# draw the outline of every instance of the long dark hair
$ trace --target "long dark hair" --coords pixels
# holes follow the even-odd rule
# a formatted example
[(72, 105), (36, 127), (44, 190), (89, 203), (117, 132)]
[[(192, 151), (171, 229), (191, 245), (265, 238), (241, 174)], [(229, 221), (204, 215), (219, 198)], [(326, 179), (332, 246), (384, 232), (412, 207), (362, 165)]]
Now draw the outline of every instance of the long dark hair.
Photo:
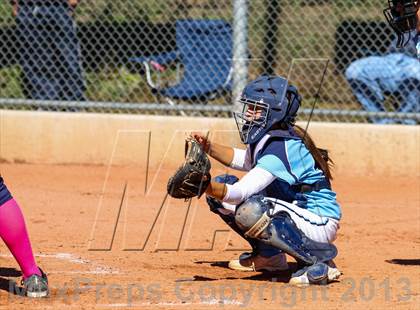
[(293, 128), (296, 133), (302, 140), (306, 147), (309, 151), (313, 157), (315, 161), (317, 167), (322, 170), (325, 176), (329, 180), (333, 179), (331, 172), (332, 166), (333, 168), (334, 163), (329, 156), (328, 151), (329, 150), (317, 148), (315, 143), (308, 133), (301, 127), (297, 125), (293, 125)]
[[(295, 132), (302, 140), (304, 144), (310, 153), (314, 157), (316, 167), (322, 170), (325, 176), (328, 180), (332, 180), (333, 178), (331, 173), (334, 163), (330, 157), (329, 158), (328, 150), (324, 149), (318, 148), (313, 140), (309, 134), (301, 127), (295, 124), (289, 124), (289, 126), (292, 126)], [(288, 129), (288, 125), (282, 122), (276, 124), (271, 127), (271, 130), (280, 129), (284, 130)]]

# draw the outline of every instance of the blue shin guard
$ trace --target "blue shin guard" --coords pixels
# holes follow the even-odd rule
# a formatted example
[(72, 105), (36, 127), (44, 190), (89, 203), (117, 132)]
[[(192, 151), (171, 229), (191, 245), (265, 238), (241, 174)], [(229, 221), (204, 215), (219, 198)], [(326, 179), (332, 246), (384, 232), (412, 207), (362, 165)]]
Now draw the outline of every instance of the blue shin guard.
[(273, 205), (261, 196), (253, 196), (237, 208), (235, 216), (235, 221), (237, 225), (244, 233), (246, 237), (259, 240), (271, 246), (283, 251), (292, 256), (299, 262), (305, 265), (312, 265), (329, 261), (336, 257), (337, 253), (337, 249), (333, 244), (317, 242), (307, 237), (296, 225), (287, 212), (280, 212), (272, 215)]
[(308, 265), (312, 265), (319, 262), (328, 262), (337, 256), (337, 249), (333, 244), (317, 242), (307, 237), (296, 225), (286, 212), (281, 212), (275, 215), (268, 229), (269, 229), (268, 237), (263, 239), (263, 241), (268, 243), (273, 246), (281, 249), (298, 260)]

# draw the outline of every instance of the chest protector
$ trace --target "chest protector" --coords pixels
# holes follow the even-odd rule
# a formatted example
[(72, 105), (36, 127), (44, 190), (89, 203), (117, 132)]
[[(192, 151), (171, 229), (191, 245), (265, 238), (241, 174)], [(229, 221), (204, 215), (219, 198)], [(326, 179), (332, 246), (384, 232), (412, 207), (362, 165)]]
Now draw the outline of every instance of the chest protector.
[[(289, 202), (293, 202), (294, 200), (307, 201), (303, 194), (312, 191), (318, 191), (324, 188), (331, 189), (330, 182), (325, 178), (312, 184), (302, 183), (296, 183), (292, 185), (278, 178), (270, 184), (261, 194), (265, 196), (283, 200)], [(296, 140), (302, 140), (296, 133), (292, 126), (284, 130), (283, 129), (273, 130), (266, 135), (256, 144), (250, 146), (252, 158), (252, 168), (256, 165), (258, 160), (271, 141), (278, 139), (283, 139), (287, 140), (291, 139)]]

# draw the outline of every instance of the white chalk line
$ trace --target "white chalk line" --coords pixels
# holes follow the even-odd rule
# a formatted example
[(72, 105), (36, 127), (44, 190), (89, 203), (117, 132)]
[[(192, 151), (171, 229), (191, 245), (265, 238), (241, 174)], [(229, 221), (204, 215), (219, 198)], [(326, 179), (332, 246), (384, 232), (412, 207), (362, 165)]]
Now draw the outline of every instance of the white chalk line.
[[(108, 274), (121, 274), (121, 272), (110, 267), (101, 265), (95, 262), (82, 258), (70, 253), (60, 253), (50, 254), (36, 253), (35, 257), (47, 258), (51, 258), (65, 261), (70, 262), (76, 264), (90, 265), (92, 268), (86, 271), (47, 271), (48, 274), (60, 273), (61, 274), (103, 274), (101, 275)], [(13, 258), (12, 254), (0, 254), (0, 257)]]
[(81, 275), (85, 274), (102, 275), (106, 275), (117, 274), (121, 275), (122, 273), (118, 271), (114, 271), (98, 270), (79, 271), (65, 271), (67, 270), (62, 271), (58, 270), (53, 270), (55, 271), (48, 270), (48, 274), (55, 274), (70, 275), (81, 274)]
[[(98, 304), (93, 304), (94, 307), (109, 308), (120, 308), (143, 307), (147, 306), (160, 307), (178, 307), (200, 305), (206, 306), (211, 305), (235, 305), (240, 306), (244, 304), (236, 300), (227, 300), (212, 299), (208, 301), (194, 302), (161, 302), (155, 303), (151, 302), (131, 303), (120, 303)], [(34, 256), (44, 258), (51, 258), (65, 261), (77, 264), (92, 265), (96, 269), (85, 271), (48, 271), (48, 274), (121, 274), (119, 270), (114, 270), (110, 267), (102, 266), (89, 260), (78, 257), (73, 254), (68, 253), (43, 254), (39, 253)], [(80, 308), (76, 305), (59, 304), (59, 308)], [(58, 306), (50, 305), (42, 305), (38, 308), (56, 308)], [(0, 257), (13, 258), (12, 254), (0, 254)], [(85, 286), (84, 289), (97, 288), (93, 286)]]

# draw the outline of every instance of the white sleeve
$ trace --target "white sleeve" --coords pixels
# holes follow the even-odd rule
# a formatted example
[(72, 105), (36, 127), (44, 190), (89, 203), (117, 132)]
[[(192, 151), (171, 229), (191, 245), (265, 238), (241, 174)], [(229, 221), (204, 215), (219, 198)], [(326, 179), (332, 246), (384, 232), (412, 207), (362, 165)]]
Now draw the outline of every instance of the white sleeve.
[(226, 184), (227, 190), (225, 195), (223, 198), (223, 202), (236, 205), (244, 201), (251, 196), (259, 192), (265, 188), (274, 181), (276, 177), (266, 170), (258, 167), (255, 167), (246, 174), (241, 180), (236, 183), (232, 185)]
[(234, 152), (234, 154), (230, 167), (236, 170), (245, 171), (249, 171), (251, 168), (250, 148), (248, 147), (247, 149), (243, 149), (233, 148)]
[(237, 170), (243, 170), (244, 168), (246, 154), (246, 150), (243, 149), (233, 148), (234, 154), (230, 167)]

